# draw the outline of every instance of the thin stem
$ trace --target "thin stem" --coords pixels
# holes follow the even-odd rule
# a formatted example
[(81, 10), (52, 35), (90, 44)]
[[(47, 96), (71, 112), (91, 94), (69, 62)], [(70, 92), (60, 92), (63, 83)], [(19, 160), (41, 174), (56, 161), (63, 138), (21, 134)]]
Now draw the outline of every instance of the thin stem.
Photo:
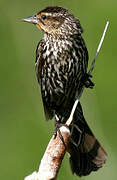
[(106, 32), (109, 24), (109, 21), (106, 22), (108, 23), (106, 23), (104, 31), (99, 44), (97, 49), (96, 54), (93, 60), (90, 68), (88, 74), (91, 74), (94, 68), (97, 56), (98, 56), (100, 50), (105, 37)]

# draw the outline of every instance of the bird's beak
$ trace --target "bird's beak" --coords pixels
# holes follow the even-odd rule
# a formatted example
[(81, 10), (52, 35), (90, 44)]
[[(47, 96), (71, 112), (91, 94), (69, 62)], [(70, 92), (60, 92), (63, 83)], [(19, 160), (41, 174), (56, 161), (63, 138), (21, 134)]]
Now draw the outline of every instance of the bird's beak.
[(31, 23), (36, 24), (40, 21), (39, 20), (34, 14), (33, 16), (31, 16), (27, 18), (22, 19), (22, 21), (28, 22)]

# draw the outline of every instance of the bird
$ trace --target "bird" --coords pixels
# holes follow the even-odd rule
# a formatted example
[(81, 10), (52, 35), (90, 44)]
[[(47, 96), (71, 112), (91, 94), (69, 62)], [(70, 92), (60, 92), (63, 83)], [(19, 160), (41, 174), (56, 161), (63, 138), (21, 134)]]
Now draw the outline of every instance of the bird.
[[(82, 36), (83, 30), (79, 19), (77, 18), (70, 12), (65, 8), (58, 6), (48, 6), (34, 15), (22, 20), (33, 24), (43, 32), (43, 38), (39, 42), (37, 46), (36, 52), (36, 56), (35, 67), (37, 79), (40, 86), (43, 104), (45, 115), (46, 120), (50, 120), (54, 118), (58, 121), (58, 124), (65, 124), (70, 115), (73, 106), (75, 101), (78, 97), (81, 92), (83, 86), (87, 87), (91, 87), (94, 85), (87, 73), (89, 55), (85, 42)], [(72, 122), (70, 128), (71, 133), (67, 151), (70, 155), (69, 159), (72, 172), (79, 176), (85, 176), (90, 174), (91, 172), (96, 171), (101, 168), (106, 161), (107, 157), (107, 153), (106, 152), (94, 135), (84, 117), (82, 107), (80, 102), (79, 102), (75, 111)]]

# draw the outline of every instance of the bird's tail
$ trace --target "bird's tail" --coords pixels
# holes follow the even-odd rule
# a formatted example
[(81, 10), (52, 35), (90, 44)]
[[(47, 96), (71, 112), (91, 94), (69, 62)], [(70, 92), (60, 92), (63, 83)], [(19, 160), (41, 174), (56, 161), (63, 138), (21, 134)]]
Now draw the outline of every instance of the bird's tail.
[(93, 134), (90, 129), (84, 118), (81, 105), (79, 103), (75, 112), (73, 122), (71, 126), (71, 135), (68, 147), (68, 151), (70, 155), (70, 162), (71, 168), (73, 173), (75, 173), (80, 176), (85, 176), (89, 174), (93, 171), (97, 171), (98, 169), (102, 167), (106, 160), (107, 156), (107, 154), (103, 148)]

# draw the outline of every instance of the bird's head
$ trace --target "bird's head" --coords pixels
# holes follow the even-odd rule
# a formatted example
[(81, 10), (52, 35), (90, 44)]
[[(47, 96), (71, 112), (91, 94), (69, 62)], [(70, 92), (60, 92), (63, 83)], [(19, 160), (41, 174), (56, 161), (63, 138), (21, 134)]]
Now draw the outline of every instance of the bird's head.
[(35, 15), (31, 16), (27, 18), (23, 19), (23, 21), (29, 22), (34, 24), (45, 33), (57, 36), (62, 36), (76, 34), (81, 34), (82, 32), (82, 28), (80, 24), (80, 21), (76, 18), (70, 13), (69, 14), (68, 10), (62, 7), (55, 6), (51, 6), (44, 9)]

